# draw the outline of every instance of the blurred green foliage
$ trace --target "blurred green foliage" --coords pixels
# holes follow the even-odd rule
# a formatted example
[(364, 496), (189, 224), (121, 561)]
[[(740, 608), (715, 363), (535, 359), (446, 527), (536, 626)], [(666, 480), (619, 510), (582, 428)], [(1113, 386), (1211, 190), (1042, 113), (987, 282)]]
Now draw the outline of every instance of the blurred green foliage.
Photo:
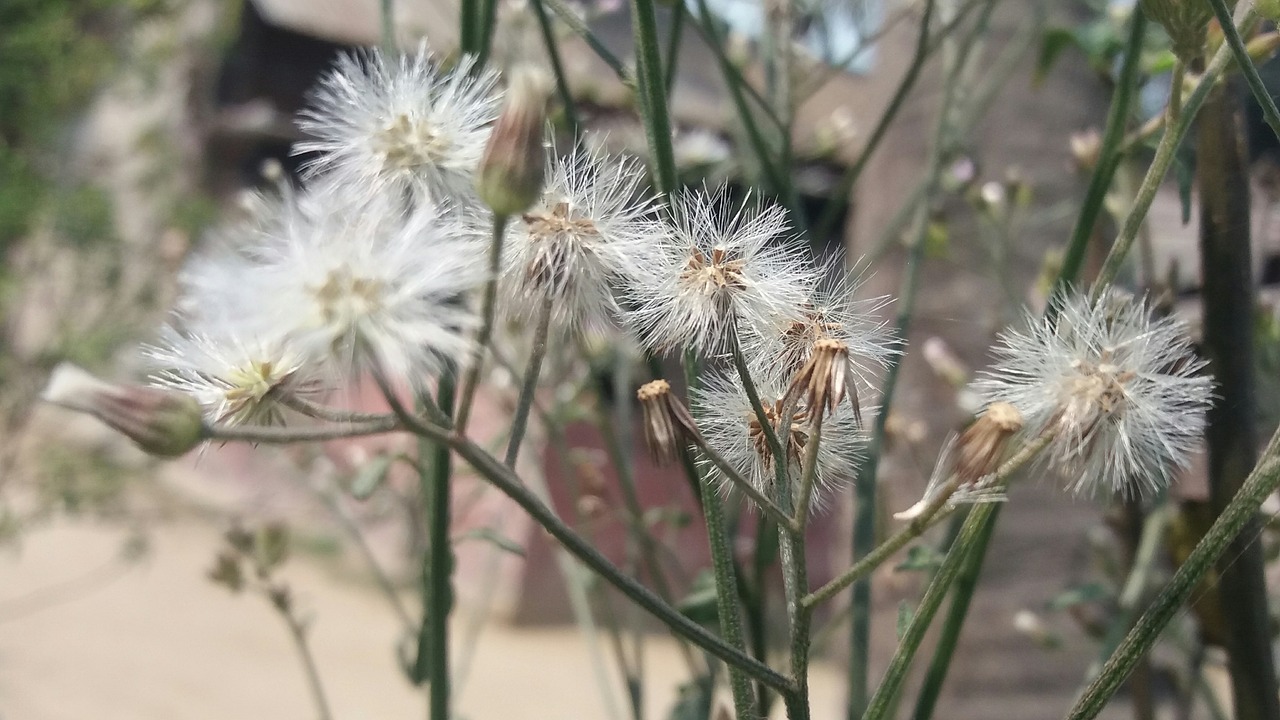
[[(135, 22), (171, 9), (171, 0), (5, 0), (0, 3), (0, 117), (0, 205), (0, 253), (29, 231), (32, 222), (50, 198), (52, 183), (50, 171), (68, 116), (85, 104), (94, 91), (117, 66), (122, 54), (123, 30)], [(88, 209), (92, 214), (110, 210), (102, 202), (93, 202)], [(96, 218), (81, 214), (73, 222)], [(64, 206), (84, 210), (73, 201)]]

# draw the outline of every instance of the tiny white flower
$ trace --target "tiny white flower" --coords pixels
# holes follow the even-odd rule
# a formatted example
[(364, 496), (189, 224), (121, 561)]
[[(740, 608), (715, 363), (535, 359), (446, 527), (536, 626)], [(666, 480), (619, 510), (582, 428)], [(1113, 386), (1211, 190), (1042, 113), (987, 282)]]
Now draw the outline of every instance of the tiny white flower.
[(501, 270), (502, 301), (509, 315), (526, 320), (534, 316), (545, 301), (551, 303), (553, 324), (562, 329), (600, 331), (619, 315), (613, 287), (629, 282), (664, 228), (656, 219), (654, 202), (643, 194), (644, 167), (631, 157), (616, 158), (577, 148), (566, 157), (552, 159), (550, 177), (538, 201), (527, 212), (510, 220)]
[(747, 200), (734, 204), (723, 190), (713, 193), (687, 191), (671, 199), (671, 232), (659, 238), (634, 279), (628, 294), (633, 309), (628, 316), (646, 346), (662, 352), (687, 346), (704, 355), (717, 355), (731, 348), (736, 334), (749, 336), (800, 318), (802, 306), (818, 277), (806, 250), (791, 230), (783, 208)]
[(382, 370), (392, 380), (419, 386), (440, 370), (444, 361), (461, 355), (467, 347), (465, 333), (475, 322), (460, 297), (484, 281), (484, 252), (468, 224), (430, 203), (418, 203), (408, 212), (397, 212), (388, 201), (352, 205), (341, 199), (342, 187), (321, 187), (304, 201), (285, 204), (277, 235), (256, 250), (255, 269), (245, 283), (261, 304), (247, 320), (249, 329), (267, 337), (286, 337), (308, 362), (325, 361), (342, 373)]
[[(693, 394), (693, 412), (706, 442), (747, 480), (768, 497), (775, 497), (776, 475), (767, 439), (746, 393), (736, 375), (706, 377), (704, 387)], [(863, 439), (853, 413), (848, 407), (840, 407), (823, 419), (811, 509), (816, 510), (851, 480), (863, 448)], [(793, 410), (790, 440), (785, 450), (793, 488), (798, 489), (806, 446), (813, 434), (813, 415), (802, 399)], [(768, 418), (774, 423), (785, 409), (782, 401), (788, 389), (788, 381), (774, 368), (759, 368), (752, 377)], [(729, 493), (733, 485), (712, 465), (707, 463), (708, 470), (722, 482), (722, 492)]]
[(1189, 454), (1201, 438), (1212, 393), (1212, 379), (1201, 374), (1206, 362), (1196, 357), (1182, 323), (1170, 318), (1152, 320), (1144, 303), (1115, 295), (1096, 302), (1074, 293), (1062, 300), (1056, 323), (1028, 316), (1026, 329), (1006, 332), (996, 350), (997, 362), (973, 385), (988, 403), (1006, 401), (1022, 413), (1026, 436), (1035, 438), (1045, 432), (1054, 433), (1046, 454), (1048, 464), (1062, 472), (1076, 492), (1109, 491), (1132, 497), (1167, 486), (1174, 469), (1186, 467)]
[(308, 165), (312, 172), (330, 172), (372, 193), (385, 191), (440, 200), (472, 196), (475, 173), (498, 109), (497, 76), (491, 71), (473, 72), (474, 59), (465, 56), (451, 71), (442, 71), (423, 43), (415, 54), (388, 59), (377, 49), (341, 56), (334, 71), (323, 77), (313, 92), (310, 104), (300, 115), (299, 126), (314, 139), (296, 144), (295, 153), (319, 153)]
[(201, 328), (197, 322), (196, 328), (165, 326), (157, 342), (143, 347), (143, 354), (152, 366), (151, 384), (189, 394), (199, 402), (207, 417), (219, 423), (231, 424), (270, 425), (284, 423), (290, 397), (302, 397), (322, 390), (323, 384), (297, 351), (293, 349), (285, 338), (266, 339), (245, 335), (232, 323), (219, 323), (213, 327)]

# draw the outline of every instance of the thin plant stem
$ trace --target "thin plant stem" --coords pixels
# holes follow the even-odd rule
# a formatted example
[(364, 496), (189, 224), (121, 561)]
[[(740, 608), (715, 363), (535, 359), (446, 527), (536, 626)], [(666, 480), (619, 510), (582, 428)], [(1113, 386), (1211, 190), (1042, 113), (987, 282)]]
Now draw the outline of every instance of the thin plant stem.
[[(703, 477), (700, 482), (703, 514), (707, 530), (716, 587), (716, 604), (720, 631), (726, 643), (745, 654), (746, 650), (731, 541), (727, 531), (721, 499), (711, 485)], [(749, 678), (740, 668), (729, 666), (729, 677), (736, 718), (755, 718), (759, 716), (755, 697)]]
[(631, 88), (635, 88), (635, 79), (628, 70), (623, 62), (595, 35), (576, 13), (561, 0), (543, 0), (546, 4), (557, 17), (562, 22), (575, 34), (579, 36), (588, 46), (614, 73), (623, 84)]
[(1280, 113), (1270, 92), (1265, 85), (1249, 55), (1247, 48), (1241, 34), (1235, 26), (1230, 9), (1224, 0), (1208, 0), (1218, 20), (1229, 48), (1251, 91), (1262, 110), (1265, 121), (1275, 134), (1280, 138)]
[[(386, 416), (366, 434), (396, 430), (405, 430), (430, 440), (446, 444), (483, 477), (511, 499), (574, 556), (631, 600), (681, 636), (732, 666), (740, 668), (750, 676), (785, 695), (795, 690), (792, 681), (760, 661), (726, 644), (719, 638), (685, 616), (614, 565), (589, 542), (567, 525), (507, 467), (479, 446), (458, 433), (412, 416), (405, 419), (394, 416)], [(273, 444), (290, 443), (310, 439), (315, 433), (304, 428), (254, 427), (225, 428), (213, 426), (208, 433), (210, 437)]]
[(394, 0), (380, 0), (380, 7), (381, 35), (381, 41), (383, 50), (388, 56), (392, 55), (396, 51), (395, 28), (394, 5)]
[[(987, 553), (970, 551), (955, 583), (956, 587), (949, 610), (943, 624), (913, 712), (913, 720), (929, 720), (932, 716), (955, 651), (981, 571)], [(986, 548), (995, 527), (1001, 508), (997, 505), (983, 526), (974, 548)]]
[(316, 710), (319, 720), (333, 720), (333, 714), (326, 695), (316, 662), (308, 641), (306, 624), (294, 617), (287, 609), (280, 609), (300, 658), (311, 695), (316, 706)]
[(466, 0), (460, 4), (460, 32), (459, 39), (461, 53), (474, 55), (478, 53), (479, 45), (477, 34), (480, 22), (480, 0)]
[(849, 196), (876, 149), (888, 132), (914, 86), (928, 57), (928, 43), (930, 27), (937, 0), (926, 0), (912, 58), (889, 103), (878, 119), (876, 125), (862, 148), (856, 161), (843, 175), (832, 192), (830, 202), (814, 225), (814, 237), (827, 238), (833, 231), (840, 210), (847, 202)]
[(1131, 15), (1130, 28), (1118, 81), (1112, 96), (1105, 127), (1100, 143), (1098, 159), (1092, 174), (1063, 259), (1061, 268), (1052, 295), (1059, 296), (1078, 278), (1098, 217), (1103, 209), (1106, 196), (1123, 154), (1121, 147), (1129, 119), (1136, 88), (1147, 21), (1140, 5), (1135, 4)]
[[(917, 538), (952, 512), (953, 508), (949, 504), (950, 497), (960, 488), (960, 478), (952, 475), (925, 504), (921, 511), (912, 518), (905, 527), (877, 546), (846, 571), (803, 598), (802, 603), (806, 608), (811, 608), (832, 598), (855, 581), (867, 575), (909, 542)], [(1050, 436), (1044, 435), (1022, 447), (1015, 455), (1001, 465), (993, 476), (995, 485), (1004, 485), (1009, 477), (1030, 462), (1049, 442)]]
[(745, 495), (767, 515), (781, 526), (788, 528), (792, 533), (796, 531), (795, 519), (785, 512), (781, 508), (776, 502), (765, 495), (748, 480), (741, 475), (724, 457), (713, 448), (700, 436), (696, 436), (691, 440), (699, 449), (702, 455), (714, 465), (732, 483), (734, 487)]
[(673, 20), (667, 47), (664, 66), (664, 81), (665, 91), (669, 99), (673, 90), (678, 72), (679, 53), (683, 37), (684, 24), (687, 11), (682, 3), (676, 3), (673, 8)]
[(530, 4), (533, 8), (552, 69), (566, 121), (575, 140), (580, 137), (581, 129), (574, 100), (562, 62), (557, 40), (543, 0), (530, 0)]
[[(735, 329), (732, 341), (732, 356), (735, 368), (756, 418), (766, 439), (768, 447), (773, 457), (773, 465), (779, 486), (777, 490), (779, 497), (789, 498), (789, 492), (787, 488), (787, 458), (773, 424), (769, 419), (753, 380)], [(785, 515), (788, 509), (783, 505), (782, 509)], [(788, 498), (785, 503), (791, 504)]]
[(670, 194), (678, 188), (678, 179), (674, 157), (672, 134), (657, 31), (654, 0), (631, 0), (631, 16), (635, 42), (637, 67), (637, 92), (643, 99), (641, 106), (646, 134), (655, 172), (655, 185), (659, 194)]
[(542, 365), (546, 352), (553, 305), (550, 297), (544, 298), (538, 312), (538, 318), (529, 360), (513, 417), (504, 461), (507, 466), (514, 468), (518, 456), (539, 381)]
[(462, 385), (461, 398), (456, 415), (455, 425), (461, 434), (465, 434), (478, 386), (487, 347), (491, 339), (495, 318), (498, 274), (500, 268), (507, 216), (495, 213), (493, 217), (489, 262), (489, 276), (485, 284), (481, 312), (481, 324)]
[[(1214, 56), (1206, 68), (1196, 89), (1180, 105), (1170, 102), (1167, 108), (1165, 129), (1151, 164), (1140, 185), (1119, 232), (1092, 287), (1091, 294), (1095, 299), (1113, 283), (1135, 240), (1163, 180), (1176, 155), (1176, 150), (1187, 133), (1196, 115), (1230, 62), (1232, 55), (1230, 47), (1225, 43)], [(1250, 29), (1258, 17), (1251, 6), (1245, 13), (1240, 27)], [(1181, 87), (1172, 87), (1170, 93), (1181, 93)], [(1177, 110), (1176, 119), (1171, 113)]]
[(475, 45), (474, 52), (477, 56), (478, 60), (476, 64), (477, 69), (484, 66), (490, 53), (493, 35), (497, 21), (497, 10), (498, 0), (463, 0), (463, 5), (472, 4), (480, 6), (477, 11), (479, 20), (475, 35)]
[(1129, 674), (1152, 647), (1165, 627), (1181, 609), (1201, 580), (1231, 543), (1256, 517), (1258, 509), (1266, 498), (1280, 486), (1280, 431), (1276, 431), (1263, 452), (1259, 461), (1240, 489), (1175, 573), (1170, 581), (1130, 630), (1104, 665), (1100, 673), (1084, 692), (1066, 717), (1070, 720), (1090, 720), (1098, 715), (1116, 692), (1121, 688)]
[(315, 427), (259, 426), (242, 426), (210, 425), (205, 427), (203, 432), (205, 438), (212, 441), (231, 442), (244, 442), (268, 444), (290, 444), (304, 442), (318, 442), (390, 433), (402, 429), (399, 421), (395, 416), (385, 415), (378, 420), (359, 424), (332, 425)]

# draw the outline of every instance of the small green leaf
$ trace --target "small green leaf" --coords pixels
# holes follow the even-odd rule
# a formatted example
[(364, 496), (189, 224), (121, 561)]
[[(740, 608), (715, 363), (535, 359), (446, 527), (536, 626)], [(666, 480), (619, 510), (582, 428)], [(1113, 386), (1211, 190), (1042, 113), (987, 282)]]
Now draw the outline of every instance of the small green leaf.
[(914, 609), (905, 600), (899, 604), (897, 616), (896, 631), (898, 639), (901, 640), (904, 635), (906, 630), (914, 616)]
[(908, 549), (907, 556), (902, 563), (896, 566), (895, 570), (902, 571), (933, 571), (940, 567), (944, 556), (931, 546), (923, 545), (917, 545)]
[(1073, 46), (1079, 46), (1077, 35), (1072, 29), (1059, 27), (1057, 28), (1050, 28), (1045, 31), (1036, 63), (1033, 78), (1034, 83), (1038, 86), (1043, 83), (1063, 50)]
[(389, 454), (380, 454), (362, 465), (352, 479), (349, 491), (354, 499), (363, 501), (368, 498), (382, 485), (396, 456)]
[(695, 577), (688, 594), (677, 603), (677, 609), (683, 614), (695, 622), (706, 625), (714, 624), (718, 621), (717, 598), (714, 576), (710, 569), (704, 569)]
[(478, 540), (488, 542), (505, 551), (521, 557), (525, 557), (525, 549), (514, 541), (487, 527), (470, 529), (454, 538), (454, 544), (470, 540)]
[(1058, 611), (1071, 608), (1079, 605), (1108, 600), (1113, 597), (1112, 591), (1101, 583), (1094, 582), (1069, 588), (1048, 602), (1046, 607), (1051, 610)]

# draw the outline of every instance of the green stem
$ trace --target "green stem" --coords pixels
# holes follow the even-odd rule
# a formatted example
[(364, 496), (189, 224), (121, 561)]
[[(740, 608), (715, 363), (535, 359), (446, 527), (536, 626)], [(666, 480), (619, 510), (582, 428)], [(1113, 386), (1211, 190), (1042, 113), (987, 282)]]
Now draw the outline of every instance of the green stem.
[(1053, 289), (1052, 296), (1059, 296), (1069, 288), (1079, 277), (1089, 242), (1116, 170), (1122, 157), (1122, 145), (1137, 84), (1142, 46), (1146, 27), (1146, 18), (1139, 5), (1135, 5), (1131, 18), (1130, 29), (1118, 82), (1113, 93), (1097, 161), (1067, 247), (1060, 272)]
[(450, 720), (449, 618), (453, 605), (452, 581), (454, 558), (450, 540), (451, 496), (451, 458), (447, 447), (439, 443), (427, 443), (423, 442), (428, 445), (441, 450), (433, 453), (433, 460), (423, 483), (424, 500), (429, 514), (429, 546), (423, 569), (425, 586), (423, 630), (415, 670), (418, 677), (426, 677), (429, 683), (429, 717), (433, 720)]
[(932, 716), (952, 659), (981, 571), (986, 555), (984, 551), (996, 526), (1000, 509), (997, 505), (982, 527), (975, 546), (975, 551), (969, 553), (956, 581), (956, 590), (936, 644), (934, 654), (926, 673), (913, 715), (913, 720), (929, 720)]
[(691, 439), (706, 458), (740, 491), (744, 494), (764, 512), (782, 527), (788, 528), (794, 533), (797, 527), (794, 519), (790, 516), (775, 502), (766, 496), (749, 481), (745, 478), (721, 455), (708, 444), (700, 435)]
[(876, 125), (854, 164), (847, 170), (831, 193), (829, 203), (815, 224), (814, 237), (825, 238), (833, 232), (841, 208), (845, 206), (852, 191), (874, 152), (888, 132), (920, 74), (928, 55), (928, 43), (930, 26), (937, 0), (926, 0), (912, 58), (888, 105), (877, 121)]
[(512, 422), (504, 462), (509, 467), (514, 468), (518, 456), (537, 388), (543, 362), (546, 352), (552, 309), (552, 299), (544, 298), (538, 312), (538, 318), (530, 356)]
[(574, 138), (580, 138), (581, 127), (577, 114), (574, 100), (563, 65), (552, 25), (544, 4), (544, 0), (530, 0), (534, 11), (553, 72), (566, 121)]
[(380, 0), (381, 40), (383, 50), (389, 58), (396, 52), (395, 29), (394, 6), (394, 0)]
[(678, 188), (678, 180), (674, 156), (672, 134), (663, 75), (653, 0), (631, 0), (632, 18), (635, 42), (637, 66), (637, 91), (643, 98), (641, 105), (646, 133), (655, 171), (655, 187), (660, 194), (670, 194)]
[(326, 695), (316, 662), (308, 641), (306, 624), (295, 617), (289, 610), (281, 608), (277, 610), (282, 614), (300, 657), (319, 720), (333, 720), (333, 714)]
[(476, 68), (481, 68), (485, 65), (491, 49), (492, 38), (497, 20), (497, 8), (498, 0), (462, 0), (463, 5), (473, 4), (479, 6), (478, 13), (478, 25), (475, 31), (475, 44), (474, 52), (477, 56)]
[[(1166, 111), (1168, 118), (1154, 157), (1130, 207), (1129, 211), (1093, 285), (1091, 294), (1095, 299), (1112, 284), (1135, 240), (1163, 180), (1176, 155), (1176, 151), (1189, 130), (1193, 120), (1232, 58), (1230, 47), (1225, 44), (1215, 55), (1203, 74), (1195, 91), (1179, 105), (1171, 101)], [(1257, 16), (1249, 7), (1242, 22), (1242, 27), (1251, 27)], [(1181, 87), (1172, 87), (1170, 93), (1181, 93)], [(1171, 114), (1177, 110), (1176, 120)]]
[[(700, 482), (703, 512), (706, 525), (716, 586), (716, 600), (720, 631), (726, 643), (745, 654), (746, 650), (731, 542), (727, 532), (721, 498), (710, 484), (703, 477)], [(742, 670), (731, 665), (728, 670), (736, 717), (746, 719), (759, 717), (755, 698), (749, 678)]]
[(557, 17), (562, 22), (573, 32), (581, 38), (588, 46), (614, 73), (624, 85), (634, 88), (636, 82), (624, 64), (590, 29), (582, 20), (573, 9), (569, 8), (562, 0), (543, 0)]
[(1151, 648), (1165, 627), (1180, 611), (1204, 575), (1238, 535), (1253, 521), (1262, 502), (1280, 486), (1280, 430), (1272, 438), (1263, 452), (1259, 462), (1234, 497), (1176, 572), (1170, 582), (1136, 623), (1104, 665), (1100, 674), (1085, 691), (1067, 716), (1068, 720), (1090, 720), (1099, 714), (1113, 695), (1119, 690), (1134, 667)]
[(1276, 135), (1280, 138), (1280, 113), (1270, 92), (1266, 87), (1255, 65), (1249, 55), (1241, 34), (1236, 28), (1232, 18), (1231, 11), (1224, 0), (1208, 0), (1222, 28), (1226, 42), (1252, 93), (1262, 109), (1265, 120)]
[(479, 45), (477, 34), (480, 22), (480, 0), (462, 0), (460, 7), (460, 33), (459, 37), (460, 49), (463, 54), (478, 55)]
[(507, 216), (494, 214), (493, 219), (489, 261), (489, 275), (484, 290), (481, 312), (481, 324), (462, 385), (461, 399), (457, 412), (455, 425), (460, 433), (465, 434), (477, 390), (487, 348), (491, 339), (495, 318), (498, 275), (500, 268)]
[(687, 11), (682, 2), (675, 4), (672, 11), (674, 16), (670, 35), (668, 43), (664, 68), (665, 75), (664, 82), (665, 91), (669, 99), (673, 90), (678, 68), (679, 53), (683, 37), (684, 22)]

